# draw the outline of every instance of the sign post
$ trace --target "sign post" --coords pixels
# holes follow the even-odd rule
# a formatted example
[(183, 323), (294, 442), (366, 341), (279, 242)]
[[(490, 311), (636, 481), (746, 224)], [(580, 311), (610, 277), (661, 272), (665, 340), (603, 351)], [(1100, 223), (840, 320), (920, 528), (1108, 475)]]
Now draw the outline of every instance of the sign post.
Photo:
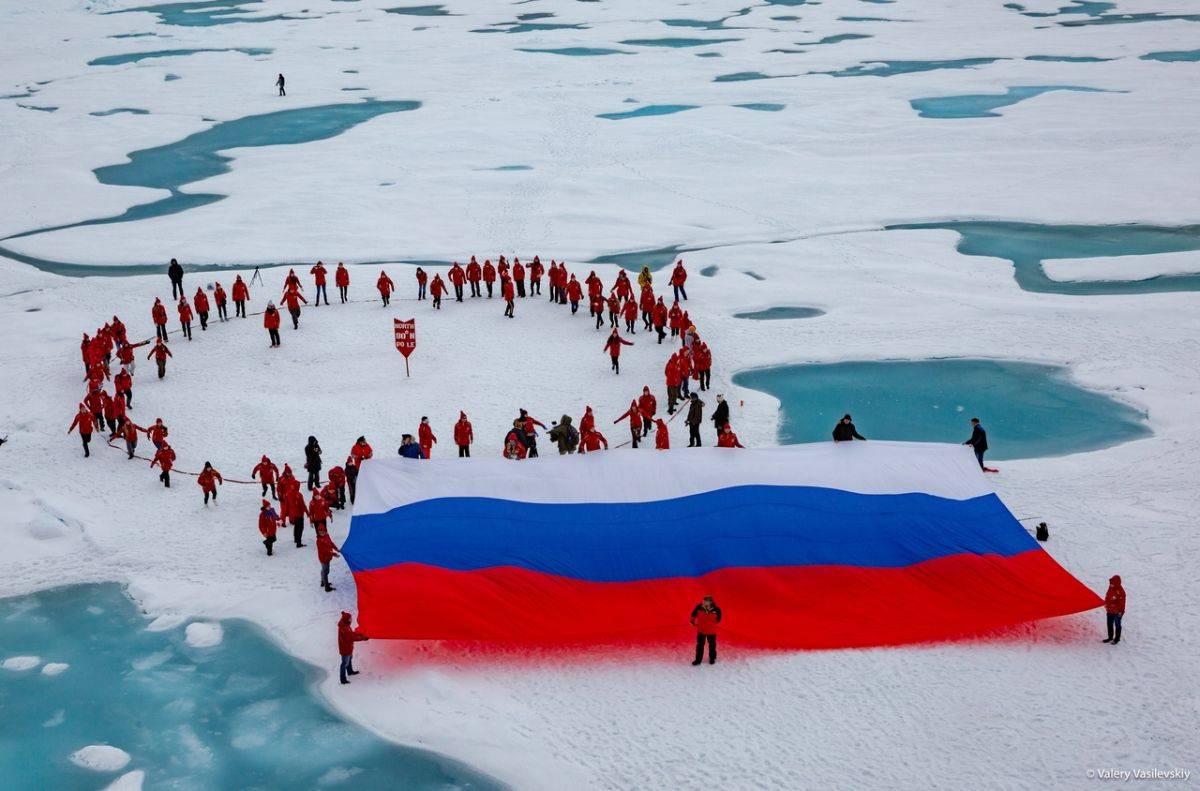
[(394, 328), (395, 344), (400, 353), (405, 357), (406, 377), (410, 375), (408, 358), (416, 347), (415, 318), (407, 320), (394, 319)]

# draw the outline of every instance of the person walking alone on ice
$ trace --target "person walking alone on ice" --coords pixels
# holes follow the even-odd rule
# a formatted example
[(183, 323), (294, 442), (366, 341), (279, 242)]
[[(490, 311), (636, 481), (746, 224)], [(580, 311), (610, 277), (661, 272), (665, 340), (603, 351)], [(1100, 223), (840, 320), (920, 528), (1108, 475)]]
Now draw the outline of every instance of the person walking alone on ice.
[(454, 427), (453, 435), (455, 443), (458, 449), (458, 454), (459, 458), (470, 458), (470, 446), (473, 442), (473, 427), (464, 411), (460, 411), (460, 416)]
[(711, 595), (707, 595), (692, 611), (690, 621), (697, 631), (695, 658), (691, 665), (697, 666), (701, 664), (706, 643), (708, 648), (708, 660), (710, 665), (716, 662), (716, 644), (717, 630), (722, 618), (722, 611), (715, 603)]
[(166, 372), (166, 359), (173, 356), (169, 349), (160, 338), (155, 344), (148, 354), (147, 359), (155, 359), (157, 368), (158, 378), (161, 379), (165, 378)]
[(204, 506), (208, 505), (210, 494), (215, 506), (217, 499), (217, 484), (223, 485), (224, 481), (220, 473), (212, 466), (211, 462), (206, 461), (201, 472), (197, 477), (197, 483), (202, 490), (204, 497)]
[(431, 454), (432, 446), (437, 443), (437, 439), (432, 430), (427, 416), (422, 416), (418, 429), (418, 439), (422, 454), (425, 459), (431, 458)]
[(984, 454), (988, 450), (987, 435), (978, 418), (972, 418), (970, 422), (972, 427), (972, 433), (969, 439), (961, 444), (971, 446), (982, 471), (987, 473), (996, 472), (997, 470), (987, 467), (984, 462)]
[(630, 422), (631, 443), (633, 449), (639, 448), (639, 440), (642, 435), (642, 416), (641, 411), (636, 400), (633, 400), (627, 410), (619, 417), (613, 421), (614, 425), (627, 418)]
[(861, 440), (865, 441), (867, 439), (860, 435), (857, 431), (850, 414), (845, 414), (843, 418), (835, 425), (832, 434), (834, 442)]
[(356, 642), (370, 640), (367, 636), (351, 627), (351, 614), (343, 610), (338, 625), (338, 645), (340, 657), (340, 666), (339, 671), (341, 684), (350, 684), (348, 676), (356, 675), (360, 672), (353, 669), (353, 658), (354, 646)]
[(684, 267), (682, 260), (678, 260), (673, 270), (670, 278), (670, 282), (673, 288), (674, 298), (677, 303), (681, 299), (686, 302), (688, 298), (685, 288), (685, 284), (687, 277), (687, 273)]
[(278, 89), (278, 96), (286, 96), (285, 85), (285, 79), (283, 74), (279, 73), (275, 82)]
[(280, 346), (281, 342), (279, 330), (281, 317), (273, 302), (269, 301), (263, 316), (263, 326), (268, 332), (270, 342), (269, 347), (274, 348)]
[(327, 269), (320, 260), (310, 269), (310, 274), (314, 274), (316, 297), (315, 295), (314, 306), (319, 306), (323, 294), (325, 297), (325, 305), (329, 305), (327, 293), (327, 288), (326, 277)]
[[(426, 289), (428, 277), (424, 270), (418, 266), (415, 272), (415, 276), (418, 286), (418, 301), (425, 300), (426, 298)], [(387, 304), (385, 299), (385, 305)]]
[(335, 274), (335, 285), (337, 286), (341, 303), (344, 304), (348, 301), (348, 288), (350, 284), (349, 273), (343, 262), (339, 262)]
[(232, 287), (232, 298), (235, 303), (235, 317), (247, 318), (245, 303), (250, 300), (250, 296), (247, 284), (243, 281), (240, 275), (236, 275), (234, 283)]
[(340, 557), (340, 551), (329, 536), (326, 527), (322, 526), (316, 529), (316, 546), (318, 558), (321, 569), (320, 585), (326, 593), (336, 590), (329, 582), (330, 563), (334, 557)]
[(729, 422), (729, 405), (722, 394), (716, 396), (717, 405), (709, 419), (713, 422), (717, 441), (720, 440), (725, 427)]
[(439, 273), (435, 273), (434, 277), (430, 285), (429, 291), (432, 297), (432, 306), (436, 309), (440, 310), (442, 300), (442, 296), (446, 290), (445, 284)]
[[(381, 295), (382, 302), (384, 307), (390, 306), (390, 294), (394, 291), (395, 287), (394, 283), (384, 270), (381, 272), (376, 284), (378, 290)], [(418, 298), (423, 300), (424, 288), (423, 282), (420, 286), (421, 297)]]
[(167, 311), (160, 298), (155, 298), (151, 313), (156, 332), (156, 339), (162, 341), (166, 341), (168, 334), (166, 327), (167, 321)]
[(620, 372), (619, 366), (619, 362), (622, 345), (633, 346), (633, 342), (621, 338), (619, 334), (618, 329), (614, 327), (603, 348), (609, 354), (611, 361), (611, 368), (618, 376)]
[(1108, 637), (1101, 642), (1115, 645), (1120, 642), (1122, 631), (1122, 621), (1125, 610), (1126, 595), (1119, 575), (1115, 575), (1110, 578), (1110, 583), (1105, 598), (1105, 605)]
[(454, 262), (449, 271), (447, 276), (454, 288), (456, 301), (461, 303), (463, 300), (463, 287), (466, 279), (464, 271), (458, 262)]
[(515, 302), (515, 294), (512, 280), (508, 277), (503, 277), (501, 283), (501, 294), (506, 304), (504, 313), (505, 317), (514, 318)]
[(280, 520), (278, 515), (268, 500), (263, 499), (261, 503), (260, 512), (258, 519), (258, 527), (263, 538), (263, 542), (268, 556), (273, 555), (273, 546), (276, 541), (277, 528)]
[(197, 315), (200, 321), (202, 331), (206, 331), (210, 305), (208, 298), (202, 288), (198, 288), (193, 298), (193, 304)]
[(183, 281), (184, 271), (182, 267), (175, 258), (171, 258), (168, 268), (168, 276), (172, 285), (172, 299), (175, 300), (182, 298), (185, 294), (182, 282)]
[(700, 435), (700, 428), (703, 418), (703, 412), (704, 402), (700, 400), (698, 393), (692, 393), (688, 405), (688, 410), (685, 421), (689, 428), (689, 443), (688, 447), (701, 447), (702, 443)]
[(177, 308), (180, 321), (182, 334), (190, 341), (192, 340), (192, 334), (191, 325), (193, 317), (192, 309), (185, 298), (180, 298)]
[(272, 499), (278, 499), (276, 488), (276, 483), (279, 473), (278, 467), (271, 461), (267, 455), (263, 455), (260, 461), (252, 470), (251, 477), (260, 481), (262, 488), (262, 492), (261, 497), (265, 498), (269, 487)]
[(170, 474), (176, 455), (172, 448), (168, 445), (164, 443), (159, 447), (150, 463), (151, 468), (158, 466), (160, 469), (159, 480), (163, 483), (165, 488), (170, 488)]
[(301, 313), (300, 302), (307, 304), (306, 298), (295, 288), (290, 288), (281, 296), (281, 302), (286, 305), (293, 323), (294, 330), (298, 330), (299, 326), (299, 320)]
[(96, 425), (95, 419), (85, 403), (79, 403), (79, 410), (75, 416), (67, 431), (68, 434), (78, 428), (82, 443), (85, 458), (90, 456), (89, 444)]
[(304, 466), (307, 472), (307, 488), (313, 490), (320, 487), (320, 472), (322, 468), (322, 464), (321, 457), (322, 451), (318, 441), (315, 437), (310, 435), (304, 449), (306, 461)]
[(228, 320), (227, 311), (227, 307), (228, 297), (226, 292), (220, 282), (216, 282), (214, 286), (214, 292), (213, 296), (217, 309), (219, 320), (223, 323)]

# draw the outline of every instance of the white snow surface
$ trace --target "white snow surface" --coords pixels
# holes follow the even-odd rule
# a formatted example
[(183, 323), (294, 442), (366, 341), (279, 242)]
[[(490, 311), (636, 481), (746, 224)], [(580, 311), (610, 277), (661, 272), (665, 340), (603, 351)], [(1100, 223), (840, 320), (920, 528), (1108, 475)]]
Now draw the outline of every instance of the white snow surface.
[(1200, 273), (1200, 252), (1190, 252), (1151, 254), (1145, 255), (1102, 257), (1078, 259), (1051, 259), (1043, 262), (1043, 268), (1048, 276), (1057, 280), (1091, 281), (1100, 280), (1133, 280), (1149, 278), (1161, 275), (1189, 274)]
[(105, 791), (141, 791), (145, 778), (145, 770), (135, 770), (123, 774), (112, 783), (106, 787)]
[(3, 669), (16, 672), (21, 672), (33, 669), (41, 663), (40, 657), (27, 655), (6, 658), (0, 665)]
[(70, 760), (78, 766), (97, 772), (115, 772), (125, 767), (131, 760), (130, 755), (122, 749), (110, 745), (98, 744), (84, 747), (76, 751), (70, 756)]
[(185, 631), (185, 639), (189, 645), (199, 648), (206, 648), (219, 645), (223, 639), (223, 630), (219, 623), (204, 623), (196, 622), (188, 625)]
[(52, 676), (59, 675), (64, 672), (70, 667), (69, 663), (50, 662), (43, 666), (41, 671), (43, 675)]
[[(1079, 223), (1196, 223), (1200, 93), (1195, 64), (1140, 61), (1145, 52), (1194, 48), (1195, 23), (1180, 21), (1065, 27), (1002, 6), (940, 0), (754, 7), (715, 32), (662, 25), (660, 18), (720, 19), (744, 6), (713, 1), (447, 2), (455, 17), (385, 14), (395, 1), (272, 0), (246, 8), (251, 15), (291, 13), (304, 19), (200, 28), (160, 25), (150, 13), (101, 15), (141, 1), (22, 0), (0, 6), (2, 95), (35, 89), (30, 97), (0, 100), (0, 236), (119, 213), (164, 192), (99, 184), (91, 170), (228, 120), (274, 110), (374, 98), (421, 100), (420, 110), (378, 117), (328, 141), (232, 150), (231, 172), (183, 188), (229, 198), (165, 218), (77, 228), (0, 242), (18, 253), (94, 265), (297, 261), (564, 257), (580, 276), (595, 255), (681, 244), (689, 268), (689, 311), (714, 351), (714, 392), (726, 393), (743, 444), (774, 444), (778, 402), (730, 383), (736, 370), (793, 362), (987, 356), (1067, 364), (1075, 380), (1147, 411), (1154, 436), (1094, 453), (1008, 462), (989, 480), (1016, 515), (1050, 522), (1052, 555), (1097, 592), (1119, 572), (1130, 596), (1122, 645), (1101, 646), (1099, 612), (947, 644), (862, 651), (748, 653), (727, 645), (716, 667), (688, 666), (689, 646), (562, 651), (375, 641), (359, 645), (354, 685), (322, 684), (331, 706), (388, 738), (450, 754), (519, 788), (762, 788), (1093, 787), (1092, 768), (1195, 768), (1200, 762), (1197, 695), (1200, 421), (1200, 307), (1194, 292), (1080, 298), (1020, 291), (1007, 262), (957, 255), (951, 231), (880, 232), (885, 223), (967, 218)], [(508, 321), (496, 301), (432, 308), (415, 300), (410, 267), (384, 265), (401, 288), (391, 311), (372, 301), (379, 264), (352, 267), (354, 304), (305, 309), (299, 332), (283, 327), (283, 347), (269, 351), (259, 317), (211, 327), (189, 344), (173, 334), (168, 378), (159, 382), (141, 352), (132, 415), (143, 426), (162, 415), (186, 471), (210, 461), (230, 479), (246, 479), (261, 453), (301, 471), (305, 438), (316, 433), (332, 466), (363, 433), (385, 457), (428, 414), (447, 458), (459, 408), (471, 413), (479, 456), (494, 456), (518, 406), (546, 422), (591, 404), (610, 440), (628, 433), (608, 425), (648, 383), (663, 404), (662, 367), (668, 352), (637, 333), (614, 378), (589, 319), (528, 299)], [(165, 491), (145, 463), (94, 442), (90, 460), (65, 432), (82, 391), (78, 339), (118, 312), (137, 338), (150, 335), (149, 304), (169, 292), (165, 277), (64, 279), (3, 258), (0, 265), (0, 534), (0, 596), (82, 581), (121, 580), (152, 617), (250, 618), (295, 656), (333, 670), (338, 611), (354, 609), (354, 584), (344, 565), (334, 564), (335, 593), (319, 591), (312, 547), (264, 556), (256, 526), (258, 488), (227, 482), (215, 507), (180, 473)], [(1003, 116), (942, 123), (916, 116), (909, 99), (1041, 84), (1085, 85), (1128, 93), (1050, 93), (1005, 109)], [(877, 78), (808, 74), (872, 60), (1004, 58), (986, 66)], [(141, 50), (272, 46), (271, 56), (215, 53), (87, 67), (93, 57)], [(470, 32), (536, 10), (589, 28), (481, 35)], [(733, 313), (784, 303), (825, 309), (818, 319), (766, 322), (733, 319)], [(418, 317), (412, 379), (392, 345), (391, 319)], [(609, 121), (594, 116), (656, 103), (701, 105), (677, 115)], [(516, 51), (517, 47), (602, 46), (637, 53), (586, 59)], [(739, 38), (702, 48), (671, 49), (618, 43), (654, 37)], [(1118, 4), (1117, 12), (1195, 13), (1185, 0)], [(285, 269), (264, 268), (251, 308), (279, 295)], [(1142, 276), (1168, 257), (1124, 257), (1113, 264)], [(1096, 260), (1052, 263), (1052, 277), (1084, 277)], [(747, 70), (796, 77), (715, 83), (713, 77)], [(1103, 56), (1101, 63), (1027, 62), (1027, 55)], [(229, 288), (234, 273), (187, 275), (188, 291), (218, 278)], [(827, 45), (797, 45), (848, 31), (873, 37)], [(289, 97), (276, 98), (270, 86), (277, 71), (288, 74)], [(843, 22), (844, 15), (899, 17), (911, 22)], [(344, 541), (349, 514), (335, 513), (330, 534)], [(755, 112), (732, 104), (786, 103), (782, 112)], [(149, 115), (88, 115), (117, 107), (145, 108)], [(172, 37), (112, 39), (136, 31)], [(616, 268), (594, 267), (609, 284)]]

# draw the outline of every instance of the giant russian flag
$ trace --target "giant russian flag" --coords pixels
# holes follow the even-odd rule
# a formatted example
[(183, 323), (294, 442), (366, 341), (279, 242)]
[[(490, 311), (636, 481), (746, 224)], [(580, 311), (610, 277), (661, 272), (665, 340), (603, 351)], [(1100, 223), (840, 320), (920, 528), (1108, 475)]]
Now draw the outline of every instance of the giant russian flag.
[(1054, 561), (1022, 527), (986, 483), (969, 448), (953, 445), (872, 441), (747, 450), (711, 449), (616, 451), (514, 462), (502, 459), (416, 461), (398, 458), (370, 460), (361, 469), (350, 533), (342, 551), (357, 581), (360, 627), (372, 637), (486, 640), (552, 643), (586, 640), (654, 640), (686, 634), (690, 612), (702, 595), (712, 594), (723, 611), (722, 634), (741, 643), (785, 647), (850, 647), (941, 639), (1094, 608), (1102, 601)]

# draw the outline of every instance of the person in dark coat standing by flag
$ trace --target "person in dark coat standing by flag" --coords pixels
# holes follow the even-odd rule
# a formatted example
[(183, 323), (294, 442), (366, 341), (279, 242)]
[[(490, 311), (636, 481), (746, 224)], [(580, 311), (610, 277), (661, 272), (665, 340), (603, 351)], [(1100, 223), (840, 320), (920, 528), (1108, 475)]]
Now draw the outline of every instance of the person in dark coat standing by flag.
[(315, 437), (310, 435), (307, 443), (304, 449), (306, 461), (304, 466), (307, 471), (307, 487), (311, 490), (320, 486), (320, 472), (322, 468), (322, 462), (321, 457), (322, 451), (318, 441)]
[(689, 428), (689, 443), (688, 447), (701, 447), (702, 443), (700, 435), (700, 426), (702, 422), (704, 402), (701, 401), (697, 393), (692, 393), (689, 402), (688, 411), (685, 420)]
[(717, 394), (717, 404), (710, 418), (714, 424), (718, 442), (729, 419), (729, 406), (723, 395)]
[(961, 444), (971, 446), (975, 454), (981, 470), (989, 471), (984, 462), (984, 455), (988, 448), (986, 430), (981, 426), (979, 418), (972, 418), (970, 422), (972, 426), (972, 433), (970, 438)]
[(1105, 603), (1108, 637), (1101, 642), (1117, 645), (1120, 641), (1122, 630), (1122, 620), (1125, 610), (1126, 594), (1122, 586), (1120, 575), (1115, 575), (1110, 578), (1110, 584), (1105, 597)]
[(695, 657), (691, 665), (696, 666), (701, 664), (706, 643), (708, 648), (709, 664), (714, 664), (716, 660), (716, 635), (718, 627), (722, 619), (722, 611), (714, 602), (713, 597), (709, 594), (691, 612), (690, 622), (697, 630), (696, 648)]
[(857, 431), (850, 414), (846, 414), (835, 426), (833, 430), (832, 435), (834, 442), (851, 441), (856, 439), (865, 441), (867, 439), (860, 435)]
[(352, 665), (354, 646), (356, 642), (368, 640), (370, 638), (351, 627), (351, 614), (343, 610), (338, 625), (338, 645), (340, 657), (340, 666), (339, 671), (341, 684), (349, 684), (348, 676), (357, 675), (359, 671), (354, 670)]

